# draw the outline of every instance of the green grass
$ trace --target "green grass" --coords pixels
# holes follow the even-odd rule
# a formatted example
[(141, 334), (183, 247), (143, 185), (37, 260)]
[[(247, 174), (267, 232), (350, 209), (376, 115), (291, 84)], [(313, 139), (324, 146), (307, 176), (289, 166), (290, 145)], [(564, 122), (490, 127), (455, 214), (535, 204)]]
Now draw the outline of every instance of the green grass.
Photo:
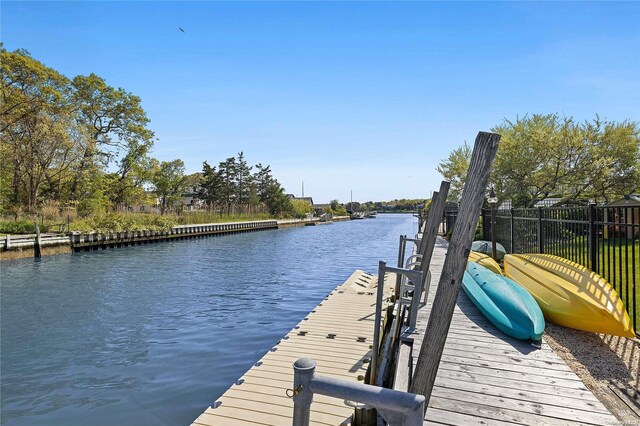
[(212, 212), (200, 212), (186, 213), (179, 215), (169, 214), (163, 215), (144, 213), (112, 213), (74, 220), (70, 225), (70, 231), (91, 232), (91, 231), (102, 232), (117, 232), (151, 230), (154, 231), (169, 231), (173, 226), (181, 225), (234, 222), (263, 220), (272, 218), (267, 214), (233, 214), (229, 215)]

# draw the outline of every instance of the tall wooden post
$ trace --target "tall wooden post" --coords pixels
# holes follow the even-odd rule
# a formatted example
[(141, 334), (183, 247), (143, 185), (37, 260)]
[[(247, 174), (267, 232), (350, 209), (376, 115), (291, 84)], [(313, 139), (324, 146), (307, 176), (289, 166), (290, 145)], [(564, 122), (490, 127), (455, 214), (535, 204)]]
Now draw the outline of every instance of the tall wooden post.
[(437, 292), (433, 304), (429, 320), (420, 351), (413, 380), (411, 385), (410, 392), (424, 395), (426, 399), (425, 407), (427, 407), (430, 399), (440, 361), (450, 325), (457, 297), (470, 250), (494, 158), (497, 151), (500, 135), (486, 132), (479, 132), (476, 139), (465, 183), (456, 224), (451, 239), (445, 260)]
[(40, 229), (37, 220), (35, 222), (35, 230), (34, 251), (34, 258), (41, 258), (41, 240)]
[[(427, 219), (429, 216), (429, 214), (427, 214), (427, 218), (423, 218), (422, 224), (421, 225), (418, 231), (424, 235), (427, 223)], [(438, 197), (439, 192), (435, 190), (432, 194), (431, 199), (431, 205), (429, 209), (429, 212), (433, 211), (432, 210), (433, 204)], [(418, 250), (419, 253), (423, 253), (420, 250), (422, 246), (422, 242)]]
[(423, 273), (423, 284), (422, 288), (427, 295), (429, 290), (427, 283), (429, 267), (436, 241), (438, 229), (442, 219), (445, 205), (450, 185), (449, 181), (442, 181), (437, 196), (434, 194), (425, 225), (418, 253), (422, 255), (420, 265), (420, 269)]
[(420, 243), (419, 252), (422, 256), (422, 263), (424, 264), (426, 259), (427, 268), (430, 260), (438, 231), (438, 229), (443, 218), (445, 204), (450, 184), (448, 181), (442, 181), (439, 191), (435, 192), (434, 193), (428, 215), (422, 230), (423, 235)]

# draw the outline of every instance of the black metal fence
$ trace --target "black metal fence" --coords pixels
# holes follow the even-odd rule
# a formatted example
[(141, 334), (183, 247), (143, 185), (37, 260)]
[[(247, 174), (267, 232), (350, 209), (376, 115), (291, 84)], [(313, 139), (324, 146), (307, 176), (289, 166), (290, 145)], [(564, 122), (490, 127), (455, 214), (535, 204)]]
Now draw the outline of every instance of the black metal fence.
[[(607, 280), (619, 294), (627, 309), (636, 333), (640, 326), (640, 207), (618, 207), (589, 205), (581, 207), (550, 207), (498, 210), (496, 218), (496, 240), (504, 246), (508, 253), (546, 253), (556, 255), (573, 261), (589, 268)], [(483, 239), (491, 241), (491, 209), (482, 210)], [(451, 229), (455, 220), (450, 212), (445, 218), (446, 228)]]

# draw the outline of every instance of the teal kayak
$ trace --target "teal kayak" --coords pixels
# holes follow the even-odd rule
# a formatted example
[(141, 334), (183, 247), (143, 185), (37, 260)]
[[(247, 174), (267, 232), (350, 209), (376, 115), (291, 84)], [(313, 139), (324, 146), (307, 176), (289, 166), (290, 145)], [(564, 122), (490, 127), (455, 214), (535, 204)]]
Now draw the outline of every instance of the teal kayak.
[(473, 302), (494, 325), (506, 334), (517, 339), (539, 341), (544, 331), (545, 326), (544, 317), (540, 308), (535, 300), (528, 291), (511, 279), (493, 272), (479, 264), (472, 262), (468, 262), (462, 285), (465, 292)]

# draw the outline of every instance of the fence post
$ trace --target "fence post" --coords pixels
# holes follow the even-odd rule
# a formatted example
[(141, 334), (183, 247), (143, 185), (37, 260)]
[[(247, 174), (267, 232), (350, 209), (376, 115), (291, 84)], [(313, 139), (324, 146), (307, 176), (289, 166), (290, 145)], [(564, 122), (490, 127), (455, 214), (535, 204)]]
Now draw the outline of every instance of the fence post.
[(595, 203), (590, 203), (588, 207), (588, 239), (589, 261), (589, 268), (595, 272), (597, 268), (597, 231), (595, 223)]
[(490, 222), (488, 218), (487, 211), (486, 209), (482, 209), (481, 212), (482, 216), (483, 232), (483, 237), (482, 239), (486, 241), (490, 240)]
[(544, 209), (540, 206), (537, 211), (537, 237), (538, 251), (540, 254), (544, 253), (544, 241), (543, 236), (542, 215), (542, 209)]
[(509, 249), (511, 253), (515, 253), (514, 242), (514, 209), (510, 207), (510, 249)]

